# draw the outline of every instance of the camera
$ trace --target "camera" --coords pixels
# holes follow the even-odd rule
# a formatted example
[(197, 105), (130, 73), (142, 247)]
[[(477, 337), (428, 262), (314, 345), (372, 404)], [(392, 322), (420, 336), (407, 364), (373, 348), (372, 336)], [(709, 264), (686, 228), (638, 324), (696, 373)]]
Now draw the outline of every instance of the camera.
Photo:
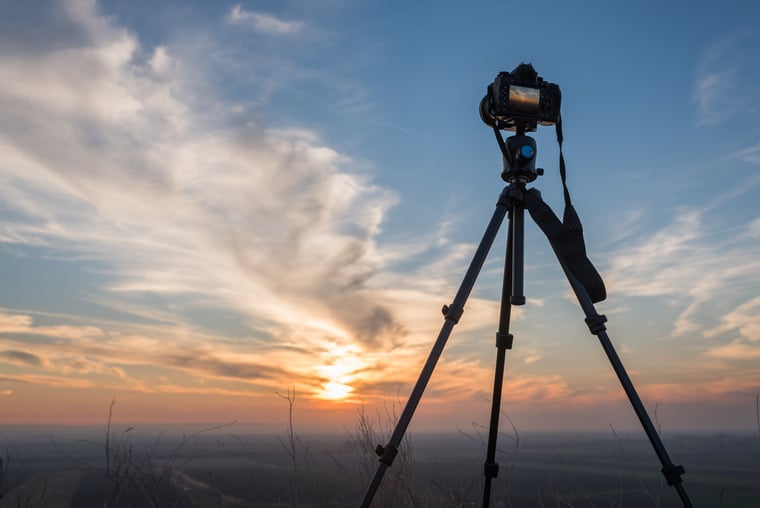
[(539, 76), (531, 64), (521, 63), (511, 72), (500, 72), (492, 84), (488, 86), (487, 93), (480, 102), (480, 116), (487, 125), (503, 130), (518, 131), (536, 131), (537, 124), (546, 125), (553, 125), (559, 122), (560, 116), (561, 92), (557, 84), (547, 82)]

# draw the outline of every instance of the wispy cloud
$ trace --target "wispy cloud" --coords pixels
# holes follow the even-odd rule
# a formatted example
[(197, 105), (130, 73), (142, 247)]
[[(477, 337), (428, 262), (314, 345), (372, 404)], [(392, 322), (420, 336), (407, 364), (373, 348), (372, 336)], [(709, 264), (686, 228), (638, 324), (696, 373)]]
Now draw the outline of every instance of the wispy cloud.
[(708, 356), (733, 360), (743, 360), (743, 361), (760, 359), (760, 348), (755, 344), (749, 344), (745, 341), (741, 340), (735, 340), (727, 344), (714, 347), (708, 351)]
[[(287, 368), (262, 360), (266, 355), (251, 355), (214, 342), (211, 336), (198, 336), (182, 338), (172, 326), (152, 326), (139, 330), (128, 324), (123, 324), (110, 333), (90, 326), (71, 325), (66, 329), (37, 325), (31, 315), (0, 313), (0, 326), (9, 331), (5, 341), (7, 345), (29, 348), (29, 338), (34, 337), (34, 353), (19, 349), (0, 350), (0, 364), (14, 364), (38, 368), (38, 373), (27, 370), (13, 378), (5, 377), (4, 382), (27, 382), (56, 385), (56, 376), (79, 378), (82, 382), (93, 383), (98, 379), (107, 386), (144, 391), (162, 390), (175, 384), (173, 391), (181, 389), (181, 383), (155, 382), (155, 373), (160, 373), (164, 380), (183, 372), (198, 376), (206, 376), (220, 380), (233, 380), (253, 388), (257, 386), (267, 386), (274, 390), (282, 378), (292, 374)], [(128, 375), (126, 371), (135, 371), (149, 367), (149, 373), (141, 378)], [(131, 328), (133, 333), (127, 335), (123, 330)]]
[[(394, 193), (349, 170), (354, 161), (323, 143), (315, 132), (296, 128), (272, 128), (259, 117), (230, 121), (228, 107), (211, 107), (222, 100), (198, 87), (196, 78), (204, 72), (165, 47), (143, 48), (135, 36), (99, 16), (91, 2), (80, 2), (68, 10), (70, 29), (87, 34), (87, 44), (53, 44), (22, 55), (0, 52), (0, 79), (7, 84), (0, 92), (0, 163), (4, 184), (0, 190), (3, 208), (10, 211), (0, 228), (1, 242), (22, 249), (33, 246), (60, 259), (96, 260), (107, 285), (92, 297), (98, 302), (157, 325), (143, 329), (130, 322), (99, 323), (76, 315), (56, 324), (37, 324), (28, 312), (7, 312), (2, 318), (4, 329), (16, 339), (1, 359), (35, 366), (45, 372), (15, 376), (17, 380), (54, 384), (55, 375), (75, 377), (89, 387), (99, 375), (117, 387), (181, 389), (183, 383), (158, 380), (157, 371), (169, 378), (187, 373), (213, 378), (217, 388), (235, 391), (228, 383), (248, 383), (249, 389), (270, 388), (297, 380), (302, 391), (314, 394), (337, 373), (349, 380), (408, 382), (440, 321), (441, 288), (451, 289), (446, 281), (417, 285), (429, 272), (398, 274), (391, 267), (399, 252), (426, 252), (425, 239), (415, 239), (408, 245), (380, 246), (377, 241), (387, 210), (398, 201)], [(211, 332), (193, 317), (199, 312), (235, 312), (248, 333), (232, 342), (223, 326)], [(280, 34), (301, 27), (237, 9), (233, 9), (234, 18)], [(463, 332), (494, 321), (496, 305), (474, 299)], [(31, 352), (22, 347), (30, 337), (44, 337)], [(468, 373), (448, 383), (465, 387), (471, 378)], [(458, 263), (473, 246), (461, 246), (454, 255)], [(350, 354), (359, 360), (349, 365), (339, 358)], [(419, 306), (426, 306), (426, 319), (419, 320)], [(167, 298), (170, 304), (156, 304), (157, 298)]]
[(721, 324), (706, 332), (707, 336), (712, 337), (727, 331), (737, 331), (742, 339), (748, 342), (754, 342), (754, 347), (760, 355), (760, 297), (756, 297), (743, 303), (730, 312), (721, 317)]
[(290, 21), (282, 20), (270, 14), (244, 10), (240, 5), (235, 5), (230, 11), (228, 18), (230, 23), (249, 27), (258, 32), (266, 34), (275, 35), (291, 34), (299, 32), (303, 29), (304, 23), (300, 21)]
[(701, 126), (714, 125), (718, 124), (735, 112), (731, 101), (735, 91), (735, 83), (736, 79), (735, 70), (730, 68), (715, 72), (708, 72), (698, 78), (695, 87), (694, 99), (697, 107), (697, 124)]
[(756, 164), (760, 164), (760, 143), (747, 147), (738, 151), (735, 155), (740, 159), (752, 163)]
[(19, 363), (23, 365), (41, 366), (45, 363), (42, 358), (35, 354), (26, 351), (10, 350), (3, 351), (0, 351), (0, 359), (14, 363)]
[[(672, 331), (676, 335), (704, 331), (700, 334), (708, 335), (705, 328), (706, 318), (720, 319), (716, 299), (744, 308), (754, 296), (751, 289), (760, 285), (760, 264), (753, 247), (752, 232), (756, 226), (753, 221), (740, 226), (741, 233), (728, 235), (720, 234), (721, 227), (708, 223), (709, 213), (692, 210), (682, 210), (660, 230), (634, 241), (627, 242), (611, 254), (606, 276), (609, 292), (617, 297), (634, 296), (662, 297), (679, 312)], [(737, 327), (760, 320), (750, 312), (738, 313), (734, 311), (722, 317)]]
[(696, 117), (698, 126), (716, 126), (739, 115), (745, 115), (749, 113), (757, 113), (758, 84), (752, 71), (755, 65), (755, 56), (742, 49), (746, 46), (746, 39), (755, 35), (745, 33), (743, 34), (733, 34), (715, 42), (703, 52), (698, 66), (694, 89), (693, 100), (696, 105)]

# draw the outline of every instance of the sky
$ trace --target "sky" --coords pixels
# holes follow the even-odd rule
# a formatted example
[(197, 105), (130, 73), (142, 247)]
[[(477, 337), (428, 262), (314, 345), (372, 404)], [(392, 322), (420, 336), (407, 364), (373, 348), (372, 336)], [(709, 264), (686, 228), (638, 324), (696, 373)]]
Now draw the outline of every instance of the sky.
[[(0, 10), (0, 424), (102, 424), (114, 399), (114, 420), (132, 423), (242, 422), (276, 429), (288, 420), (287, 392), (296, 393), (294, 417), (301, 432), (351, 429), (363, 409), (387, 425), (404, 404), (442, 323), (441, 306), (451, 302), (503, 188), (499, 147), (478, 114), (479, 101), (497, 74), (529, 61), (543, 78), (560, 86), (568, 184), (585, 229), (587, 252), (606, 282), (608, 298), (596, 307), (609, 318), (608, 331), (649, 412), (665, 431), (757, 431), (756, 396), (760, 391), (760, 39), (760, 3), (748, 1), (590, 2), (374, 2), (367, 0), (208, 2), (4, 0)], [(502, 408), (521, 431), (638, 429), (636, 418), (541, 232), (528, 220), (525, 250), (525, 305), (513, 313), (514, 348), (508, 355)], [(418, 408), (410, 429), (450, 431), (488, 423), (504, 248), (504, 226)], [(555, 129), (541, 126), (535, 134), (542, 176), (532, 184), (560, 215), (562, 200)]]

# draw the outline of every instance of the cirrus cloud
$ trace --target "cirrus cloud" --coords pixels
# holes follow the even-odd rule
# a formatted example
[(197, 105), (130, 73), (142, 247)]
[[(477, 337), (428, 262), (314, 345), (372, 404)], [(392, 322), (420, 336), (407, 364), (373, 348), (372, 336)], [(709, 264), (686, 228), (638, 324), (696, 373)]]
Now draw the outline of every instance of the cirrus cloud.
[(304, 23), (300, 21), (288, 21), (282, 20), (270, 14), (244, 10), (239, 4), (231, 8), (228, 18), (230, 23), (249, 27), (258, 32), (273, 35), (277, 35), (297, 33), (303, 29)]
[[(165, 371), (165, 378), (190, 373), (215, 379), (222, 386), (250, 378), (252, 391), (298, 380), (300, 390), (316, 394), (327, 380), (320, 371), (342, 368), (347, 379), (383, 378), (406, 383), (419, 361), (419, 348), (428, 344), (432, 327), (429, 319), (417, 326), (415, 306), (426, 304), (436, 318), (441, 283), (415, 290), (416, 275), (393, 273), (392, 264), (402, 252), (425, 253), (425, 239), (416, 238), (413, 245), (378, 245), (385, 215), (399, 198), (354, 170), (352, 158), (323, 143), (317, 133), (297, 126), (271, 126), (255, 112), (226, 103), (197, 82), (206, 69), (195, 64), (203, 61), (166, 45), (145, 49), (136, 36), (101, 15), (93, 1), (67, 2), (65, 20), (78, 37), (71, 45), (68, 38), (23, 54), (0, 51), (0, 79), (9, 84), (0, 91), (0, 175), (4, 184), (0, 190), (5, 219), (0, 229), (1, 242), (25, 253), (34, 248), (44, 256), (93, 263), (102, 282), (89, 299), (132, 317), (120, 322), (103, 322), (74, 314), (54, 325), (33, 323), (28, 312), (11, 311), (2, 316), (21, 346), (30, 337), (43, 337), (35, 350), (39, 363), (15, 353), (4, 359), (33, 364), (61, 375), (82, 376), (81, 386), (94, 386), (91, 376), (106, 376), (112, 384), (148, 390), (148, 383), (138, 373)], [(283, 32), (298, 26), (277, 23), (237, 8), (234, 19)], [(493, 317), (495, 306), (486, 301), (463, 328), (472, 330)], [(229, 337), (232, 326), (218, 325), (210, 328), (201, 316), (236, 319), (238, 339)], [(333, 365), (338, 351), (353, 351), (357, 358), (350, 368)], [(411, 348), (400, 364), (386, 359), (404, 345)], [(153, 385), (181, 389), (181, 382), (161, 381), (153, 376)], [(55, 377), (47, 373), (20, 379), (48, 381)], [(448, 383), (466, 386), (467, 375)], [(146, 329), (135, 322), (154, 323)]]

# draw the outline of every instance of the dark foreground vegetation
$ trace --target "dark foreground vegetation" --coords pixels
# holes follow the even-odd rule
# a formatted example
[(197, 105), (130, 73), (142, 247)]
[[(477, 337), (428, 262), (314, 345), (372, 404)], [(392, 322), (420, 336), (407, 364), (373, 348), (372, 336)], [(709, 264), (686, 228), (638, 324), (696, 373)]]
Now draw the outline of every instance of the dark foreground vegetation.
[[(179, 507), (270, 508), (357, 507), (377, 464), (373, 446), (387, 440), (385, 429), (379, 433), (373, 421), (361, 413), (356, 427), (338, 435), (298, 435), (290, 425), (279, 435), (260, 434), (236, 425), (188, 429), (167, 428), (159, 429), (107, 426), (103, 428), (0, 428), (0, 508), (83, 507)], [(498, 460), (501, 466), (492, 497), (492, 507), (656, 507), (665, 508), (682, 506), (675, 492), (663, 482), (656, 457), (643, 434), (621, 434), (612, 429), (606, 434), (518, 434), (515, 429), (503, 435)], [(373, 506), (380, 508), (409, 507), (460, 507), (481, 506), (484, 441), (478, 428), (447, 434), (414, 434), (404, 442), (401, 452), (382, 482)], [(760, 437), (756, 434), (664, 435), (673, 460), (686, 466), (685, 485), (697, 507), (760, 507)]]

